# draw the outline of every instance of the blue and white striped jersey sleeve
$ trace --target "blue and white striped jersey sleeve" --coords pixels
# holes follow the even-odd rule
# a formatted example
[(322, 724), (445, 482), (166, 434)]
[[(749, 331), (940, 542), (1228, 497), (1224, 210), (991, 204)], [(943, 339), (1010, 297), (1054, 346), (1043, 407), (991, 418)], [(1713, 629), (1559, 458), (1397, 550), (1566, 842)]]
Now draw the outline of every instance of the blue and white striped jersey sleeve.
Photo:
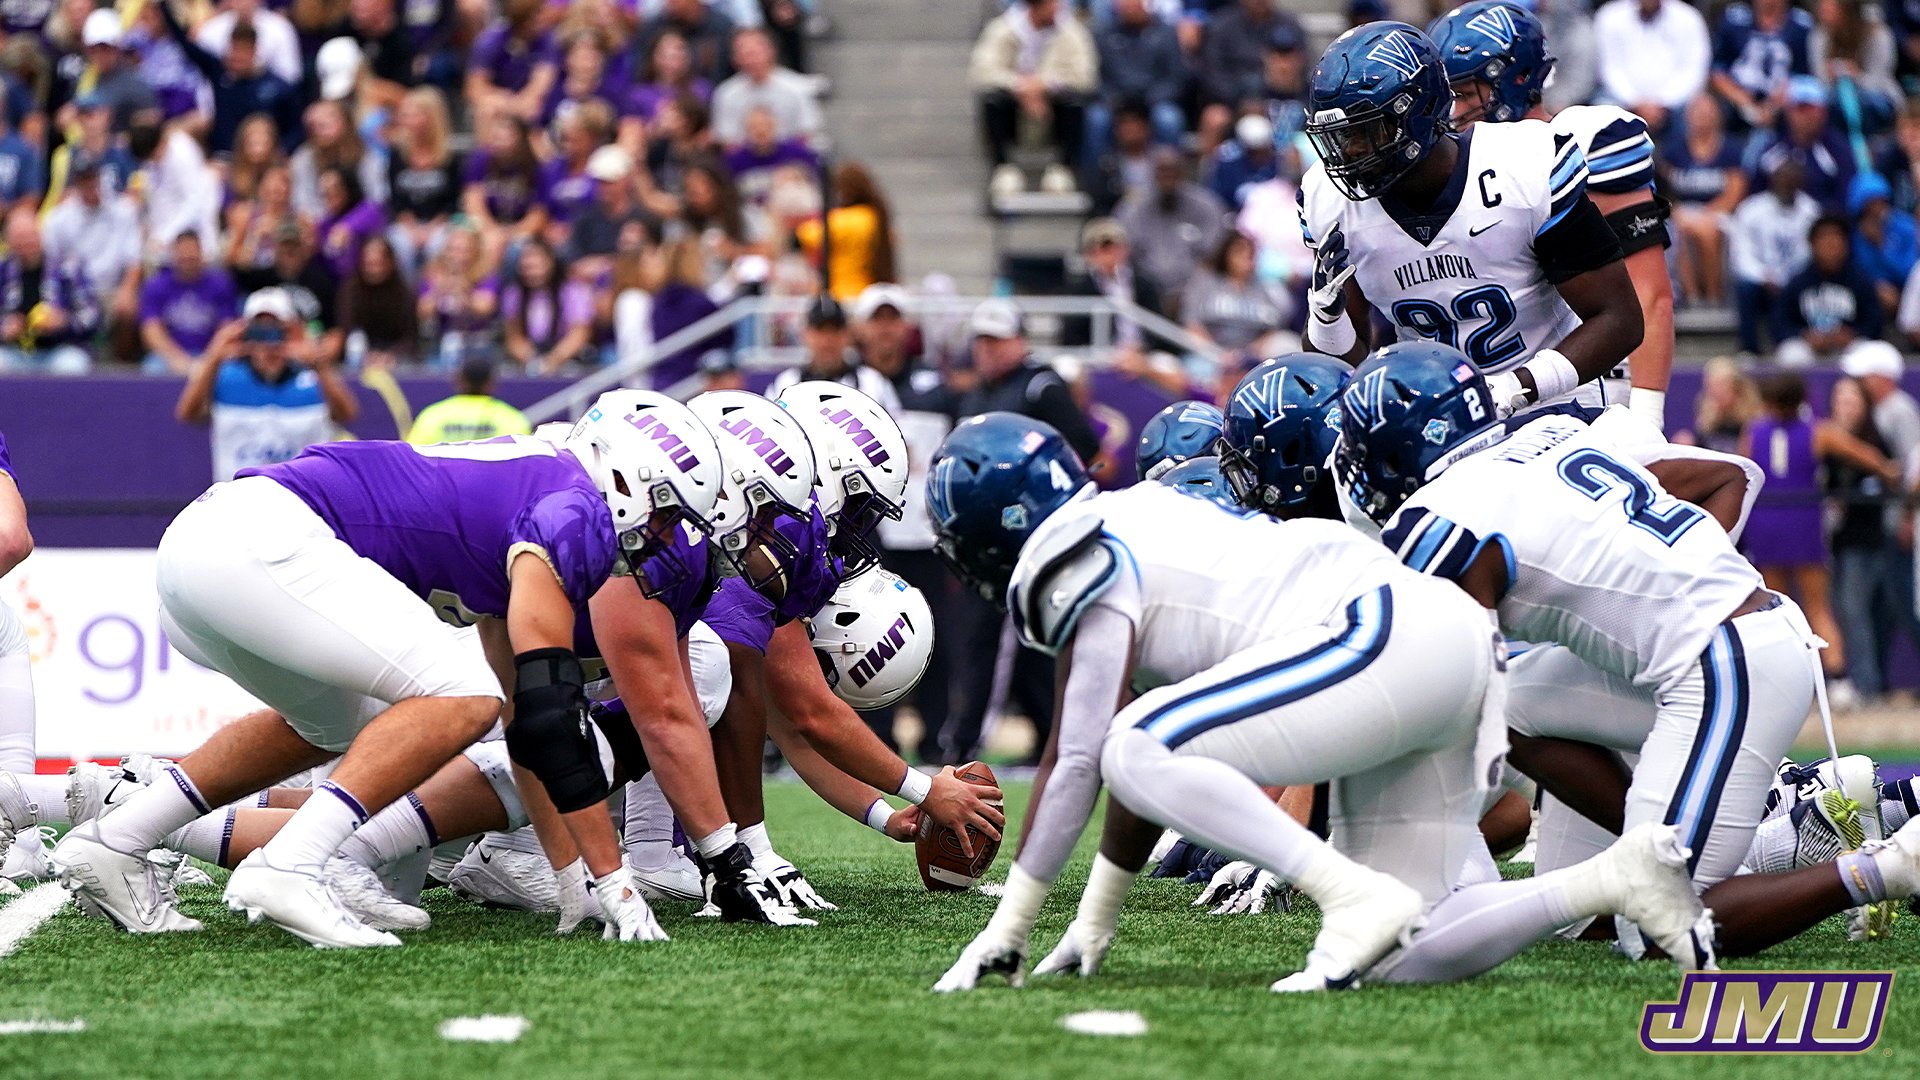
[(1588, 181), (1588, 165), (1578, 142), (1570, 136), (1555, 133), (1555, 155), (1549, 178), (1549, 217), (1536, 232), (1536, 236), (1545, 233), (1561, 221), (1582, 200)]
[(1654, 146), (1644, 120), (1634, 115), (1613, 121), (1597, 132), (1589, 142), (1586, 155), (1590, 189), (1601, 193), (1624, 194), (1653, 187), (1655, 181)]
[[(1472, 564), (1487, 542), (1465, 527), (1422, 506), (1409, 505), (1396, 515), (1382, 534), (1382, 541), (1407, 567), (1421, 573), (1450, 580), (1458, 580)], [(1507, 584), (1511, 584), (1515, 567), (1505, 539), (1496, 534), (1488, 538), (1500, 546), (1508, 563)]]

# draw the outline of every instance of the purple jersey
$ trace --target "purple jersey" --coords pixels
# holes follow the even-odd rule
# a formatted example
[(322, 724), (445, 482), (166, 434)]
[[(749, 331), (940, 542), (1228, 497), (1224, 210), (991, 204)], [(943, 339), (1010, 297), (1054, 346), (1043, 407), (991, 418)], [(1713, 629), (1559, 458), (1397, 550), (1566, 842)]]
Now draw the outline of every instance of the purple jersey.
[(445, 621), (467, 626), (480, 616), (506, 616), (511, 561), (527, 549), (549, 562), (574, 608), (579, 611), (610, 574), (618, 550), (610, 511), (586, 473), (571, 455), (529, 437), (509, 436), (478, 442), (415, 447), (401, 442), (344, 442), (312, 446), (290, 462), (240, 470), (237, 476), (264, 475), (298, 495), (358, 554), (376, 563), (432, 605)]
[(764, 655), (774, 629), (774, 605), (740, 577), (729, 577), (722, 582), (709, 603), (703, 619), (722, 641), (751, 648)]
[(750, 586), (744, 578), (734, 577), (724, 581), (701, 617), (724, 642), (746, 646), (764, 654), (775, 627), (814, 614), (829, 600), (842, 581), (843, 565), (840, 559), (828, 555), (828, 525), (815, 503), (807, 520), (783, 518), (776, 524), (776, 531), (796, 547), (800, 555), (788, 569), (789, 587), (780, 602), (771, 601)]
[(559, 57), (552, 35), (540, 32), (530, 42), (516, 37), (506, 22), (497, 22), (481, 32), (474, 42), (469, 55), (469, 70), (481, 70), (492, 85), (506, 91), (517, 93), (528, 84), (536, 67), (545, 64), (557, 64)]
[[(675, 529), (673, 541), (642, 564), (642, 574), (650, 581), (669, 582), (652, 599), (667, 606), (673, 616), (677, 638), (685, 638), (695, 622), (702, 618), (717, 584), (709, 566), (710, 543), (706, 535), (682, 524)], [(590, 617), (584, 613), (576, 622), (574, 645), (575, 652), (582, 660), (590, 682), (607, 677), (602, 650), (595, 639)]]
[(1819, 474), (1820, 464), (1814, 452), (1814, 425), (1804, 416), (1785, 423), (1766, 413), (1751, 421), (1748, 431), (1752, 458), (1766, 474), (1766, 482), (1752, 510), (1744, 536), (1743, 550), (1757, 566), (1768, 567), (1823, 563), (1826, 559), (1822, 493)]
[(14, 471), (10, 460), (10, 456), (4, 435), (0, 433), (0, 473), (4, 473), (10, 477), (14, 477)]
[(548, 210), (554, 221), (572, 224), (595, 200), (597, 183), (583, 171), (575, 173), (565, 159), (557, 158), (542, 165), (539, 181), (539, 200)]

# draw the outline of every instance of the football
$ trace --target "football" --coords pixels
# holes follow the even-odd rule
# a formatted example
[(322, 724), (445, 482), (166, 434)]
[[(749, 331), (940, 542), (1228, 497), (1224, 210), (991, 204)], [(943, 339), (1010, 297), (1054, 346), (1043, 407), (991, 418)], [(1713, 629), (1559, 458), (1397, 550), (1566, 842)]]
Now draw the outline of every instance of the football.
[[(923, 814), (916, 842), (917, 861), (924, 885), (930, 891), (964, 891), (976, 885), (992, 865), (1000, 847), (1000, 841), (988, 837), (977, 829), (969, 828), (974, 854), (970, 857), (964, 854), (957, 832), (938, 824)], [(978, 786), (998, 786), (997, 778), (985, 763), (974, 761), (958, 767), (956, 772), (963, 780)]]

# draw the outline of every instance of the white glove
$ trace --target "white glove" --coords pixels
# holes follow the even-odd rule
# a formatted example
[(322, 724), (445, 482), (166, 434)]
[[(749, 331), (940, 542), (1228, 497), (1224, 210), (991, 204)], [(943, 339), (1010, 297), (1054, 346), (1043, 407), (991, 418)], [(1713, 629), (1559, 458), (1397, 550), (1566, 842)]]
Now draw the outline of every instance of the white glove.
[(974, 989), (982, 975), (993, 973), (1005, 975), (1010, 986), (1017, 988), (1023, 986), (1026, 957), (1026, 943), (996, 929), (991, 923), (964, 949), (957, 960), (933, 987), (934, 992), (943, 993)]
[(1066, 973), (1087, 977), (1097, 974), (1113, 941), (1113, 928), (1103, 929), (1086, 924), (1081, 918), (1075, 918), (1053, 950), (1032, 970), (1039, 975)]
[(562, 935), (570, 934), (583, 922), (602, 919), (600, 907), (590, 887), (591, 883), (583, 858), (577, 860), (556, 872), (560, 918), (556, 933)]
[(1217, 871), (1193, 906), (1211, 906), (1209, 914), (1216, 915), (1262, 913), (1271, 905), (1283, 910), (1290, 910), (1283, 885), (1275, 875), (1248, 862), (1237, 861), (1228, 864)]
[(1315, 318), (1324, 323), (1333, 323), (1346, 317), (1345, 286), (1355, 273), (1355, 268), (1350, 262), (1346, 238), (1341, 230), (1336, 227), (1315, 249), (1315, 263), (1308, 296), (1311, 310)]
[(617, 869), (592, 881), (591, 892), (601, 910), (604, 924), (603, 940), (634, 941), (669, 940), (642, 895), (632, 884), (630, 870), (623, 865)]
[(1495, 419), (1505, 420), (1530, 403), (1527, 389), (1513, 372), (1504, 372), (1487, 376), (1486, 380), (1495, 408)]
[(763, 855), (755, 855), (754, 869), (782, 903), (789, 908), (827, 911), (838, 911), (838, 906), (820, 896), (803, 874), (789, 862), (775, 852), (770, 851)]

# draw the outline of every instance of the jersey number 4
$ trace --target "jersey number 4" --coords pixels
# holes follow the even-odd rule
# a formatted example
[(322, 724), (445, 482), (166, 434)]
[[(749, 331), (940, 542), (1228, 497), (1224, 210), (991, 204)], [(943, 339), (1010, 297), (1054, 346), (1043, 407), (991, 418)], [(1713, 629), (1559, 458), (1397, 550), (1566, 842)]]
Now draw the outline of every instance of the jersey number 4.
[[(1500, 285), (1486, 285), (1463, 292), (1454, 298), (1449, 308), (1434, 300), (1423, 298), (1403, 299), (1392, 304), (1393, 321), (1421, 337), (1458, 348), (1483, 369), (1495, 367), (1523, 354), (1527, 350), (1522, 335), (1512, 330), (1518, 313), (1510, 293)], [(1461, 325), (1475, 322), (1479, 325), (1460, 338)]]
[(1594, 449), (1582, 449), (1569, 454), (1559, 465), (1559, 474), (1574, 490), (1597, 502), (1617, 488), (1625, 489), (1624, 509), (1632, 525), (1645, 530), (1670, 548), (1688, 530), (1705, 517), (1704, 512), (1657, 491), (1634, 471), (1614, 458)]

